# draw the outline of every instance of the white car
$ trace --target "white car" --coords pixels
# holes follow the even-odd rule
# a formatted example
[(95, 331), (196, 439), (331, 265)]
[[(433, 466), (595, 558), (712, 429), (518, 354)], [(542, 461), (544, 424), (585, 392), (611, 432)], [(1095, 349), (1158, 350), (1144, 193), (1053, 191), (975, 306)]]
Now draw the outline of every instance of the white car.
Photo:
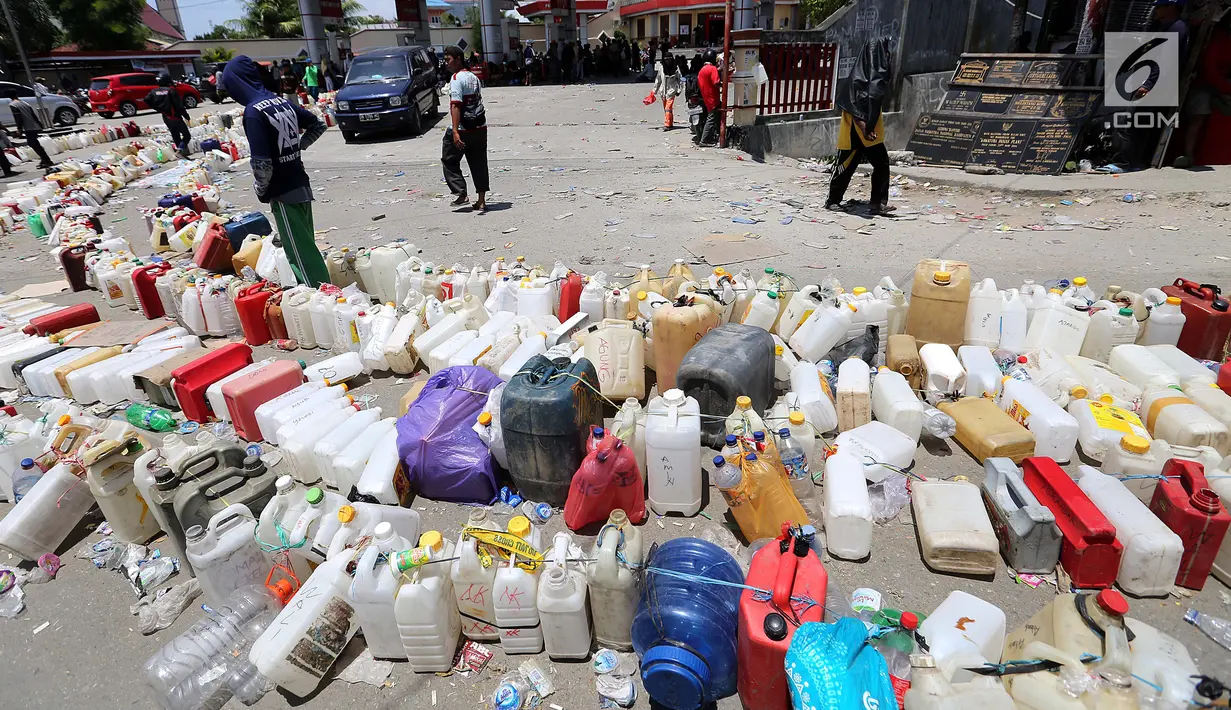
[[(70, 97), (58, 94), (45, 94), (40, 102), (55, 126), (70, 126), (75, 124), (81, 116), (80, 110)], [(14, 126), (15, 122), (9, 105), (14, 98), (20, 97), (38, 112), (38, 103), (34, 91), (31, 87), (12, 82), (0, 81), (0, 124), (7, 126)], [(47, 119), (43, 117), (42, 122), (46, 123)]]

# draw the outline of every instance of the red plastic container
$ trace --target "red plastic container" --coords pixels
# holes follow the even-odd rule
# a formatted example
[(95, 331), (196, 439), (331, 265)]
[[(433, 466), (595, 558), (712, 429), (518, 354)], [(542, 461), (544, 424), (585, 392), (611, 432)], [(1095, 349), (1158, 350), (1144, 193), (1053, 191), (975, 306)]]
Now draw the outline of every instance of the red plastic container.
[(272, 340), (282, 340), (290, 338), (286, 326), (281, 304), (283, 294), (282, 290), (271, 293), (265, 305), (265, 320)]
[(1161, 288), (1168, 295), (1181, 299), (1181, 310), (1186, 319), (1177, 347), (1194, 358), (1219, 361), (1223, 359), (1226, 344), (1231, 333), (1231, 306), (1226, 299), (1221, 297), (1219, 287), (1212, 284), (1201, 284), (1183, 279), (1176, 279), (1174, 284)]
[(225, 273), (233, 271), (232, 258), (234, 254), (230, 240), (223, 225), (214, 222), (206, 230), (204, 237), (194, 253), (193, 260), (197, 265), (212, 272)]
[(205, 399), (206, 388), (222, 378), (252, 363), (252, 349), (244, 343), (229, 343), (195, 360), (172, 371), (172, 389), (181, 408), (187, 419), (203, 423), (209, 420), (210, 409)]
[(581, 275), (575, 272), (570, 272), (568, 276), (561, 284), (560, 289), (559, 319), (562, 323), (579, 311), (579, 300), (584, 285)]
[(1116, 538), (1116, 529), (1091, 500), (1053, 459), (1045, 457), (1030, 457), (1022, 461), (1024, 482), (1040, 503), (1052, 511), (1063, 536), (1060, 561), (1076, 588), (1106, 588), (1114, 584), (1124, 548)]
[(630, 521), (639, 524), (646, 517), (643, 480), (632, 449), (615, 437), (607, 437), (593, 450), (588, 453), (572, 478), (564, 509), (564, 519), (567, 527), (575, 531), (607, 519), (613, 509), (619, 508), (626, 512)]
[(94, 305), (86, 303), (67, 307), (48, 314), (31, 319), (28, 325), (23, 328), (23, 332), (32, 335), (42, 336), (72, 327), (98, 322), (100, 318)]
[(1222, 364), (1218, 371), (1217, 378), (1217, 385), (1225, 392), (1231, 393), (1231, 362), (1227, 362)]
[(1193, 461), (1172, 459), (1165, 464), (1162, 473), (1164, 477), (1156, 488), (1149, 508), (1165, 524), (1183, 540), (1184, 550), (1175, 584), (1191, 589), (1202, 590), (1217, 554), (1231, 524), (1231, 516), (1222, 504), (1216, 492), (1209, 487), (1202, 464)]
[[(758, 599), (756, 593), (746, 589), (741, 593), (737, 637), (738, 661), (738, 692), (744, 708), (760, 710), (792, 710), (789, 683), (784, 671), (784, 660), (794, 632), (804, 622), (823, 622), (827, 583), (827, 571), (805, 540), (785, 534), (777, 540), (764, 546), (754, 556), (744, 584), (773, 592), (772, 600)], [(792, 601), (806, 598), (815, 603)]]
[(235, 304), (238, 315), (245, 339), (248, 344), (255, 347), (267, 343), (273, 338), (266, 318), (266, 311), (267, 303), (271, 295), (279, 289), (266, 281), (241, 288), (236, 295)]
[(155, 278), (169, 271), (171, 267), (167, 261), (136, 267), (131, 273), (131, 277), (142, 313), (149, 320), (165, 317), (165, 310), (155, 284)]
[(262, 438), (255, 414), (255, 409), (262, 404), (304, 383), (303, 366), (297, 361), (284, 360), (275, 362), (227, 382), (222, 388), (222, 393), (233, 424), (239, 436), (248, 441), (257, 441)]
[(59, 259), (71, 288), (75, 292), (89, 290), (89, 286), (86, 280), (85, 258), (88, 252), (97, 249), (93, 244), (87, 244), (68, 247), (60, 251)]

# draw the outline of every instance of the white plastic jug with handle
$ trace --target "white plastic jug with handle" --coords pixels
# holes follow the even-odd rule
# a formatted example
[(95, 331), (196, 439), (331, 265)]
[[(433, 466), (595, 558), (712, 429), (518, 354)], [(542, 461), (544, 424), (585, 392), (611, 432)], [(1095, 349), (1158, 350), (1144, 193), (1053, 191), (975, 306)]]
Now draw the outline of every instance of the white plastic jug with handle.
[(955, 574), (994, 575), (999, 557), (999, 547), (996, 534), (982, 501), (979, 488), (962, 477), (951, 481), (937, 480), (914, 482), (911, 488), (911, 504), (924, 561), (931, 569)]
[(815, 362), (819, 360), (835, 346), (842, 342), (850, 328), (856, 308), (853, 304), (847, 303), (833, 306), (818, 307), (788, 339), (789, 345), (804, 360)]
[(1149, 317), (1139, 332), (1137, 344), (1146, 346), (1164, 344), (1173, 345), (1177, 344), (1185, 326), (1186, 318), (1181, 309), (1181, 300), (1177, 297), (1167, 297), (1165, 302), (1152, 309), (1149, 313)]
[(282, 451), (287, 458), (295, 479), (305, 484), (315, 483), (320, 480), (313, 455), (313, 448), (318, 441), (335, 428), (344, 424), (346, 420), (358, 412), (358, 405), (350, 404), (330, 409), (329, 405), (340, 400), (329, 400), (323, 409), (309, 413), (301, 419), (296, 419), (280, 428), (277, 437)]
[(797, 405), (805, 414), (808, 421), (822, 434), (837, 429), (839, 423), (835, 404), (826, 378), (812, 362), (801, 361), (791, 371), (791, 391), (797, 396)]
[(873, 421), (840, 434), (833, 442), (838, 450), (852, 454), (864, 468), (864, 476), (869, 482), (877, 483), (883, 480), (895, 469), (905, 468), (912, 463), (917, 446), (917, 442), (885, 422)]
[[(1131, 645), (1132, 664), (1131, 668), (1134, 679), (1134, 689), (1142, 700), (1150, 699), (1160, 707), (1185, 708), (1190, 706), (1199, 673), (1198, 667), (1182, 642), (1138, 619), (1126, 618), (1125, 624), (1134, 636)], [(1143, 702), (1142, 707), (1151, 707)]]
[(1017, 353), (1024, 350), (1029, 320), (1026, 301), (1017, 289), (1011, 288), (1001, 292), (1001, 310), (999, 347)]
[[(400, 659), (407, 657), (395, 616), (395, 602), (401, 583), (401, 574), (393, 567), (392, 558), (394, 553), (409, 549), (414, 545), (396, 533), (389, 523), (381, 523), (375, 529), (372, 542), (359, 553), (348, 596), (355, 609), (355, 618), (362, 628), (367, 648), (375, 658)], [(386, 561), (378, 561), (382, 554), (388, 557)]]
[(1126, 409), (1135, 411), (1138, 405), (1142, 389), (1120, 376), (1105, 363), (1078, 356), (1066, 356), (1064, 360), (1088, 389), (1088, 397)]
[[(417, 673), (446, 672), (452, 667), (460, 633), (461, 619), (447, 563), (421, 564), (411, 569), (398, 569), (404, 583), (397, 593), (394, 614), (403, 649), (412, 670)], [(454, 555), (453, 542), (443, 540), (439, 531), (426, 531), (419, 541), (420, 549), (433, 558), (445, 559)]]
[(359, 412), (348, 418), (339, 426), (325, 432), (321, 438), (312, 444), (312, 460), (315, 473), (324, 484), (335, 489), (349, 491), (340, 487), (336, 471), (333, 467), (333, 460), (351, 443), (365, 431), (381, 419), (381, 407), (374, 407)]
[(321, 521), (313, 542), (314, 550), (319, 553), (323, 550), (323, 556), (327, 559), (341, 553), (346, 547), (359, 547), (374, 534), (380, 524), (389, 523), (396, 534), (408, 541), (417, 540), (420, 529), (420, 515), (412, 508), (355, 501), (339, 507), (335, 515), (325, 516)]
[(815, 285), (807, 285), (792, 294), (788, 300), (786, 308), (778, 322), (775, 330), (776, 334), (787, 340), (803, 322), (822, 304), (819, 287)]
[(409, 501), (409, 484), (401, 467), (398, 449), (398, 429), (394, 426), (387, 430), (377, 442), (371, 452), (355, 486), (357, 491), (362, 495), (370, 496), (381, 503), (395, 505), (406, 505)]
[[(337, 489), (349, 493), (352, 487), (357, 485), (372, 453), (381, 439), (393, 428), (397, 419), (390, 417), (381, 420), (369, 426), (351, 440), (334, 457), (329, 465)], [(396, 495), (391, 498), (380, 500), (382, 504), (399, 505)]]
[(648, 407), (645, 433), (647, 458), (648, 504), (660, 515), (675, 511), (689, 517), (700, 509), (702, 494), (701, 465), (701, 425), (699, 403), (676, 388), (652, 399)]
[(964, 341), (966, 345), (974, 345), (986, 348), (996, 348), (1000, 342), (1001, 332), (1000, 326), (1002, 306), (1001, 296), (993, 279), (986, 278), (972, 286), (966, 317)]
[(462, 330), (454, 335), (431, 351), (426, 358), (426, 362), (429, 372), (435, 373), (448, 367), (449, 362), (454, 356), (478, 337), (477, 331), (471, 330)]
[(1175, 445), (1188, 446), (1210, 446), (1225, 455), (1231, 452), (1231, 434), (1225, 424), (1199, 406), (1177, 386), (1151, 386), (1144, 389), (1140, 410), (1144, 424), (1152, 436)]
[(589, 656), (592, 641), (590, 612), (585, 573), (576, 569), (566, 561), (571, 537), (567, 532), (557, 532), (553, 538), (553, 546), (540, 580), (537, 601), (538, 611), (542, 625), (545, 648), (550, 658), (582, 660)]
[(867, 557), (871, 551), (873, 520), (871, 504), (864, 472), (864, 466), (856, 456), (839, 449), (838, 453), (828, 457), (825, 462), (824, 499), (825, 503), (824, 520), (827, 546), (830, 554), (843, 559), (858, 560)]
[(1216, 373), (1174, 345), (1165, 344), (1148, 346), (1147, 350), (1176, 372), (1182, 386), (1192, 385), (1214, 385), (1217, 381)]
[(415, 338), (425, 332), (426, 328), (420, 307), (411, 309), (408, 313), (401, 316), (386, 342), (383, 354), (390, 370), (398, 374), (412, 374), (419, 356), (412, 346)]
[[(255, 414), (262, 439), (270, 440), (276, 431), (275, 416), (284, 409), (302, 402), (320, 390), (326, 389), (323, 382), (306, 382), (297, 387), (267, 401), (257, 407)], [(339, 397), (345, 394), (347, 387), (339, 384), (329, 395)]]
[(1138, 332), (1138, 325), (1131, 308), (1121, 308), (1117, 310), (1107, 309), (1099, 310), (1090, 317), (1090, 325), (1080, 350), (1080, 356), (1107, 363), (1109, 361), (1112, 348), (1118, 345), (1135, 343)]
[(632, 322), (624, 320), (603, 320), (600, 327), (587, 333), (585, 343), (585, 356), (594, 366), (598, 375), (600, 391), (603, 396), (619, 401), (631, 397), (641, 400), (645, 395), (645, 358), (644, 337), (640, 331), (633, 327)]
[(1108, 362), (1112, 369), (1126, 380), (1143, 390), (1151, 385), (1170, 386), (1180, 386), (1180, 379), (1178, 373), (1164, 362), (1150, 349), (1141, 345), (1120, 345), (1113, 348)]
[(546, 333), (541, 331), (529, 335), (501, 366), (498, 375), (502, 380), (509, 381), (522, 369), (524, 364), (536, 355), (540, 355), (546, 353)]
[(1035, 456), (1048, 456), (1061, 463), (1069, 462), (1075, 451), (1079, 430), (1076, 419), (1058, 405), (1033, 383), (1006, 376), (1003, 381), (999, 402), (1000, 408), (1020, 424), (1030, 430), (1035, 436)]
[(871, 403), (872, 412), (876, 419), (891, 426), (917, 442), (922, 432), (924, 405), (911, 388), (905, 377), (899, 373), (881, 366), (872, 384)]
[(1078, 399), (1069, 403), (1066, 411), (1077, 420), (1079, 432), (1078, 440), (1083, 454), (1088, 458), (1097, 462), (1102, 462), (1111, 449), (1119, 446), (1123, 438), (1130, 435), (1142, 437), (1148, 441), (1150, 436), (1136, 413), (1098, 400)]
[(363, 362), (358, 352), (352, 352), (348, 351), (305, 367), (304, 372), (306, 380), (321, 382), (328, 386), (345, 382), (364, 373)]
[(954, 591), (920, 624), (919, 633), (927, 639), (931, 653), (943, 674), (952, 682), (969, 682), (974, 675), (965, 668), (982, 666), (985, 662), (999, 663), (1004, 645), (1006, 621), (1004, 612), (995, 605), (962, 591)]
[(1068, 365), (1067, 357), (1052, 349), (1045, 347), (1028, 352), (1025, 356), (1025, 366), (1031, 382), (1061, 407), (1067, 406), (1071, 400), (1089, 397), (1089, 388), (1075, 370)]
[(334, 296), (318, 291), (312, 296), (309, 307), (309, 312), (316, 343), (318, 347), (327, 349), (332, 347), (334, 342), (334, 312), (337, 300)]
[(201, 586), (201, 590), (207, 604), (215, 609), (221, 608), (234, 590), (249, 585), (264, 585), (270, 569), (270, 564), (256, 539), (257, 522), (247, 505), (235, 503), (212, 516), (205, 528), (195, 525), (185, 531), (187, 558)]
[(1077, 481), (1080, 488), (1094, 503), (1116, 529), (1116, 538), (1124, 547), (1116, 582), (1123, 590), (1138, 596), (1167, 596), (1173, 588), (1184, 550), (1182, 540), (1160, 520), (1116, 478), (1103, 473), (1097, 469), (1084, 465), (1079, 468)]
[(315, 690), (359, 628), (354, 606), (347, 600), (352, 579), (346, 568), (355, 559), (352, 552), (325, 562), (316, 569), (252, 646), (248, 658), (266, 678), (298, 697), (306, 697)]
[(929, 401), (942, 399), (946, 396), (962, 392), (965, 388), (966, 373), (957, 356), (949, 345), (942, 343), (927, 343), (920, 348), (919, 354), (924, 366), (925, 388)]
[(966, 373), (965, 389), (964, 394), (969, 397), (989, 397), (994, 399), (999, 393), (1003, 375), (994, 357), (988, 348), (980, 345), (964, 345), (958, 348), (958, 355), (960, 362)]
[(1025, 347), (1029, 350), (1045, 347), (1051, 348), (1061, 355), (1075, 355), (1079, 354), (1091, 320), (1088, 313), (1069, 306), (1059, 294), (1051, 293), (1036, 311), (1027, 333)]
[(449, 568), (453, 591), (455, 595), (454, 605), (462, 614), (461, 631), (467, 638), (477, 641), (494, 641), (500, 639), (494, 609), (495, 565), (485, 567), (481, 564), (477, 548), (477, 541), (463, 534), (457, 541), (454, 554), (457, 558)]
[(1015, 702), (998, 679), (979, 676), (966, 683), (951, 683), (937, 666), (934, 657), (924, 654), (912, 654), (910, 658), (911, 665), (910, 686), (904, 696), (904, 710), (1016, 710)]

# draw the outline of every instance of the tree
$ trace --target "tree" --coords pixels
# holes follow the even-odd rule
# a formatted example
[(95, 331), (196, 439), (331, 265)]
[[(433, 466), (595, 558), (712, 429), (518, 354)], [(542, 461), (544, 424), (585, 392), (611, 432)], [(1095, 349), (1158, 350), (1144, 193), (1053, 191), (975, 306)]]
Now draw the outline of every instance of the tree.
[[(33, 54), (46, 53), (61, 43), (62, 33), (53, 18), (52, 12), (44, 0), (21, 0), (23, 1), (10, 3), (16, 30), (26, 52)], [(0, 22), (0, 44), (6, 57), (16, 57), (16, 47), (11, 38), (7, 22)]]
[(442, 15), (442, 25), (446, 27), (461, 27), (463, 24), (462, 20), (450, 13), (447, 12)]
[(234, 50), (223, 47), (214, 47), (203, 51), (201, 57), (202, 61), (208, 64), (226, 62), (233, 58), (237, 54)]
[(326, 25), (328, 29), (342, 32), (348, 35), (352, 34), (365, 26), (384, 24), (388, 20), (378, 15), (365, 15), (366, 8), (357, 0), (343, 0), (342, 5), (343, 17), (340, 24), (335, 21), (327, 20)]
[(212, 25), (210, 30), (205, 33), (196, 35), (193, 40), (222, 40), (239, 39), (243, 38), (240, 31), (226, 24), (221, 25)]
[(144, 48), (150, 33), (149, 29), (142, 21), (143, 11), (146, 5), (144, 0), (48, 0), (48, 5), (56, 14), (68, 40), (84, 50), (132, 50)]
[(846, 4), (847, 0), (800, 0), (799, 7), (800, 15), (806, 26), (816, 27), (826, 20), (831, 15)]
[(465, 23), (470, 26), (470, 45), (469, 49), (474, 53), (482, 55), (483, 51), (482, 23), (480, 11), (478, 5), (473, 5), (466, 8), (465, 15)]

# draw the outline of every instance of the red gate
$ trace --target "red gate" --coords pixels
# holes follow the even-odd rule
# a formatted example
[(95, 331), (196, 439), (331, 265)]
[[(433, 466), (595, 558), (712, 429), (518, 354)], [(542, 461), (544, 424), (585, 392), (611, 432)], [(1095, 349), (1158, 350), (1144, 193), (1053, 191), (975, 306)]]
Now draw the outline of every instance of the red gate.
[(764, 42), (765, 34), (759, 50), (761, 62), (769, 81), (761, 86), (757, 108), (760, 115), (824, 111), (832, 108), (836, 78), (838, 45), (833, 43)]

